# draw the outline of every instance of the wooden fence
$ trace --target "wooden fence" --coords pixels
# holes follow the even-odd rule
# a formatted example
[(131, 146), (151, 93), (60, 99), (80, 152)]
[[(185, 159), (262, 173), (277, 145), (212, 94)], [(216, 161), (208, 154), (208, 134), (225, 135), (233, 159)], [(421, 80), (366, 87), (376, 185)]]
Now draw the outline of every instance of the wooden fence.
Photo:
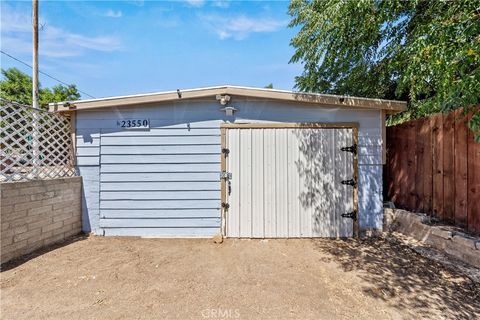
[(459, 226), (473, 233), (480, 234), (480, 144), (474, 141), (472, 132), (468, 128), (466, 123), (469, 116), (465, 116), (461, 110), (457, 110), (448, 114), (438, 114), (430, 117), (407, 122), (399, 125), (387, 128), (387, 162), (385, 168), (386, 197), (395, 203), (397, 207), (416, 212), (422, 212), (436, 217), (445, 222)]
[(24, 105), (0, 99), (0, 182), (9, 181), (17, 181), (41, 179), (50, 179), (75, 176), (74, 154), (70, 120), (61, 114), (49, 112)]

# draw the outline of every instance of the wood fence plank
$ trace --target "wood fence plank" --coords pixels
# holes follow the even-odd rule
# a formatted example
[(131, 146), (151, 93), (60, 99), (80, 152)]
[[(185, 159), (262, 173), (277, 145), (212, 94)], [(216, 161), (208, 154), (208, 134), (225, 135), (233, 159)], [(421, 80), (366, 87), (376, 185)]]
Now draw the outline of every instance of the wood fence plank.
[(399, 130), (397, 125), (391, 129), (392, 134), (391, 139), (392, 143), (391, 144), (391, 151), (390, 155), (392, 160), (390, 170), (389, 168), (390, 174), (390, 178), (392, 182), (392, 187), (389, 193), (390, 201), (393, 201), (393, 203), (398, 203), (398, 196), (400, 193), (400, 186), (398, 176), (399, 167), (398, 169), (399, 162), (398, 159), (398, 153), (397, 151), (399, 147), (399, 142), (397, 133)]
[(401, 160), (400, 155), (401, 145), (401, 141), (399, 133), (401, 132), (401, 127), (396, 126), (394, 131), (394, 136), (393, 140), (394, 142), (393, 146), (394, 150), (392, 158), (394, 159), (393, 163), (392, 172), (394, 172), (394, 179), (393, 177), (394, 184), (392, 200), (396, 205), (400, 202), (401, 186), (400, 180), (401, 174), (400, 175), (401, 169)]
[(386, 128), (386, 149), (387, 161), (384, 167), (384, 176), (386, 188), (384, 191), (384, 196), (387, 201), (387, 199), (391, 200), (393, 192), (394, 185), (392, 176), (393, 158), (393, 153), (395, 149), (393, 145), (393, 141), (392, 137), (394, 133), (395, 127), (391, 126)]
[(435, 115), (433, 119), (434, 123), (434, 126), (432, 134), (433, 146), (432, 150), (433, 150), (432, 156), (433, 158), (433, 194), (432, 203), (433, 215), (441, 219), (443, 218), (443, 149), (443, 114)]
[(406, 134), (408, 126), (405, 122), (400, 128), (403, 134), (396, 135), (400, 141), (399, 160), (399, 185), (400, 189), (399, 198), (399, 207), (401, 208), (408, 209), (407, 205), (408, 193), (409, 192), (408, 181), (408, 138)]
[(425, 172), (425, 159), (424, 161), (426, 144), (425, 138), (426, 134), (425, 133), (427, 127), (426, 124), (426, 118), (416, 120), (416, 128), (415, 132), (416, 136), (416, 161), (415, 184), (416, 210), (418, 212), (424, 212), (425, 204), (424, 186)]
[(415, 178), (416, 170), (416, 121), (408, 121), (406, 131), (407, 143), (407, 148), (405, 151), (407, 158), (406, 184), (407, 190), (406, 207), (407, 205), (408, 210), (416, 212), (417, 210), (416, 180)]
[(388, 128), (387, 137), (388, 155), (386, 173), (388, 196), (398, 207), (427, 213), (467, 229), (472, 232), (480, 234), (480, 144), (474, 141), (473, 133), (469, 130), (466, 124), (468, 118), (463, 115), (462, 110), (457, 110), (447, 115), (437, 115)]
[(401, 169), (400, 162), (400, 155), (399, 150), (401, 147), (401, 143), (399, 135), (401, 129), (399, 125), (397, 125), (394, 130), (393, 141), (393, 145), (394, 151), (392, 155), (393, 159), (393, 165), (391, 170), (392, 174), (392, 178), (394, 183), (394, 186), (391, 201), (398, 205), (400, 198), (400, 173)]
[(468, 143), (467, 147), (468, 151), (468, 196), (467, 212), (468, 226), (468, 231), (475, 233), (480, 233), (480, 143), (475, 141), (473, 132), (469, 129), (468, 136)]
[(454, 171), (454, 155), (455, 157), (454, 146), (455, 137), (454, 126), (454, 113), (450, 113), (443, 116), (443, 145), (442, 149), (443, 153), (443, 220), (452, 224), (455, 221), (454, 216), (454, 208), (455, 204), (454, 202), (455, 196)]
[(458, 109), (454, 112), (455, 120), (455, 139), (454, 162), (455, 196), (454, 213), (455, 211), (455, 224), (463, 228), (467, 227), (467, 152), (467, 144), (468, 130), (466, 123), (467, 118), (463, 113), (463, 109)]
[(433, 119), (430, 117), (425, 119), (424, 124), (422, 135), (424, 145), (423, 166), (424, 171), (422, 175), (423, 177), (423, 192), (424, 196), (423, 203), (423, 212), (429, 214), (433, 213), (432, 212), (433, 182), (433, 154), (432, 156), (433, 148), (432, 142), (433, 124), (434, 124)]

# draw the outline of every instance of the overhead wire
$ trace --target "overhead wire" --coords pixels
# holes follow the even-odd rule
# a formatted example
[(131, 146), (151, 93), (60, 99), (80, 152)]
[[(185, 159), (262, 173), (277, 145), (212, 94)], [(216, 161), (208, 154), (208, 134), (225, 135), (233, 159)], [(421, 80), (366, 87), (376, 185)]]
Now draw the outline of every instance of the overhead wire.
[[(9, 54), (2, 50), (0, 50), (1, 53), (18, 62), (32, 69), (33, 69), (33, 67), (27, 63)], [(40, 73), (60, 83), (67, 86), (71, 85), (67, 83), (40, 70), (39, 69), (39, 73)], [(91, 98), (95, 98), (95, 97), (77, 88), (77, 91)]]

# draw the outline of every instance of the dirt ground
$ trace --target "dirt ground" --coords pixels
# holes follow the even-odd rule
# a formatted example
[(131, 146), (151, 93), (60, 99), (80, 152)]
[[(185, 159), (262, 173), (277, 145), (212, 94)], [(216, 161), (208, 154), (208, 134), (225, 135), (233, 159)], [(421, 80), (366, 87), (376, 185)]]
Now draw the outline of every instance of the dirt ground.
[(475, 319), (480, 317), (480, 291), (470, 280), (420, 256), (402, 244), (382, 239), (352, 240), (292, 240), (228, 240), (219, 245), (207, 239), (159, 239), (80, 237), (68, 243), (47, 249), (5, 266), (1, 274), (1, 319), (259, 319)]

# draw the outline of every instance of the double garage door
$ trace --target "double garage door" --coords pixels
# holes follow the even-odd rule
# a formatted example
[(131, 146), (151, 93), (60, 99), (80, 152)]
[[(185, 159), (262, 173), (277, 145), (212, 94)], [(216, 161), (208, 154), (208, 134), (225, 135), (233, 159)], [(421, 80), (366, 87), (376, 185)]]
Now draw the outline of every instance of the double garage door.
[(178, 237), (193, 236), (211, 236), (221, 232), (228, 237), (259, 238), (315, 237), (352, 237), (354, 220), (347, 215), (354, 212), (355, 181), (354, 154), (341, 148), (353, 145), (353, 128), (297, 127), (293, 126), (277, 127), (272, 126), (254, 127), (234, 125), (222, 128), (223, 138), (219, 128), (153, 129), (147, 132), (124, 132), (102, 133), (101, 141), (100, 178), (100, 223), (105, 235), (125, 235)]

